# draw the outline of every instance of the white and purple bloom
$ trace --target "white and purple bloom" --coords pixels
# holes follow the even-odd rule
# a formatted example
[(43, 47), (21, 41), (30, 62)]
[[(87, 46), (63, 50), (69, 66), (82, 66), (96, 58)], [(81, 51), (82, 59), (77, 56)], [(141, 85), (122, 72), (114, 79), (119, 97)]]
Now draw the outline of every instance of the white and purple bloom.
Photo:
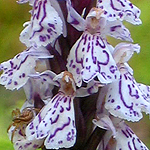
[[(14, 58), (0, 64), (0, 71), (2, 71), (0, 78), (0, 84), (11, 90), (23, 88), (26, 95), (26, 100), (21, 109), (17, 109), (12, 112), (13, 118), (12, 123), (7, 130), (15, 150), (56, 149), (67, 149), (114, 150), (149, 150), (125, 123), (124, 120), (135, 122), (140, 120), (143, 116), (143, 112), (150, 114), (150, 87), (136, 82), (133, 76), (133, 70), (127, 63), (132, 56), (134, 52), (139, 53), (141, 47), (137, 44), (123, 43), (118, 44), (115, 48), (107, 42), (107, 36), (124, 41), (133, 42), (129, 31), (123, 24), (123, 20), (136, 25), (141, 24), (140, 15), (141, 11), (128, 0), (68, 0), (18, 0), (19, 4), (29, 3), (32, 8), (30, 21), (24, 24), (25, 28), (20, 35), (20, 41), (26, 45), (28, 49), (17, 55)], [(93, 131), (93, 122), (96, 128)], [(48, 58), (55, 58), (52, 60)]]
[(103, 129), (107, 130), (103, 138), (98, 147), (98, 150), (134, 150), (148, 150), (148, 149), (145, 145), (135, 134), (132, 130), (123, 120), (107, 115), (101, 115), (99, 119), (94, 119), (93, 122), (95, 125)]
[(18, 89), (25, 85), (29, 78), (28, 74), (32, 74), (36, 72), (36, 63), (39, 61), (43, 61), (43, 59), (51, 58), (53, 57), (48, 51), (48, 50), (43, 47), (41, 47), (38, 49), (36, 49), (32, 47), (30, 47), (30, 48), (16, 55), (14, 58), (2, 63), (1, 62), (0, 68), (1, 72), (2, 70), (3, 72), (0, 77), (0, 84), (4, 85), (6, 88), (11, 90)]
[(45, 71), (47, 72), (41, 73), (39, 77), (44, 79), (51, 83), (56, 85), (60, 87), (60, 88), (57, 94), (50, 100), (48, 104), (43, 107), (43, 108), (31, 123), (27, 126), (26, 131), (27, 138), (32, 141), (34, 138), (39, 139), (45, 139), (44, 144), (47, 149), (52, 149), (50, 148), (56, 149), (65, 147), (66, 148), (72, 147), (75, 144), (76, 140), (76, 128), (75, 121), (74, 106), (73, 101), (75, 96), (79, 96), (81, 97), (89, 95), (98, 91), (98, 85), (100, 85), (96, 82), (90, 83), (89, 84), (86, 88), (82, 88), (78, 90), (76, 90), (76, 88), (74, 80), (72, 74), (66, 71), (61, 73), (62, 74), (56, 75), (52, 80), (51, 75), (52, 72)]
[[(143, 117), (142, 112), (150, 113), (150, 106), (148, 94), (148, 90), (146, 91), (145, 91), (147, 86), (143, 86), (136, 82), (133, 76), (133, 70), (128, 66), (127, 61), (131, 58), (133, 53), (136, 52), (138, 53), (140, 51), (140, 47), (136, 44), (119, 43), (115, 48), (115, 50), (113, 54), (114, 60), (115, 60), (121, 74), (119, 79), (115, 81), (110, 84), (106, 85), (105, 90), (105, 96), (106, 94), (105, 101), (105, 107), (108, 111), (110, 113), (114, 116), (119, 118), (128, 120), (129, 121), (138, 121)], [(102, 94), (101, 91), (100, 94)]]
[(125, 20), (135, 25), (138, 25), (142, 23), (139, 17), (140, 17), (141, 11), (128, 0), (97, 0), (97, 7), (102, 9), (103, 11), (104, 9), (104, 13), (101, 15), (106, 18), (108, 19), (106, 20), (113, 21), (117, 19), (121, 21)]
[[(31, 11), (31, 19), (30, 21), (25, 23), (24, 26), (26, 26), (24, 30), (21, 32), (20, 37), (21, 42), (26, 44), (25, 45), (28, 47), (33, 46), (35, 47), (46, 46), (55, 42), (55, 41), (62, 33), (65, 37), (66, 35), (66, 27), (64, 19), (62, 14), (61, 9), (57, 1), (55, 0), (35, 0), (33, 1), (29, 2), (33, 4), (33, 7)], [(21, 0), (20, 3), (22, 2)]]
[(108, 21), (106, 18), (102, 17), (103, 11), (102, 9), (96, 8), (92, 8), (88, 15), (87, 15), (86, 19), (84, 19), (75, 11), (71, 5), (70, 1), (69, 0), (67, 1), (68, 15), (68, 22), (78, 30), (80, 31), (84, 31), (83, 33), (71, 49), (68, 58), (68, 62), (67, 67), (70, 72), (74, 75), (74, 77), (76, 84), (80, 87), (82, 83), (82, 80), (87, 83), (90, 81), (95, 77), (97, 77), (101, 83), (110, 83), (115, 80), (119, 77), (119, 72), (117, 68), (116, 64), (112, 56), (113, 47), (107, 43), (106, 36), (107, 35), (123, 40), (132, 41), (131, 37), (130, 36), (130, 32), (125, 27), (122, 23), (122, 22), (118, 20), (112, 21)]

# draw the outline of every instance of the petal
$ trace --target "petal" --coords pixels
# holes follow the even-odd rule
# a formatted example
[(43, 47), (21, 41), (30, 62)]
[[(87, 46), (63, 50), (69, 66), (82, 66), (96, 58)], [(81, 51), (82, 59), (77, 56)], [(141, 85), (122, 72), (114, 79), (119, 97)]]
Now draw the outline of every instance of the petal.
[(107, 130), (111, 130), (113, 135), (116, 136), (116, 130), (111, 120), (107, 115), (101, 114), (101, 116), (98, 116), (101, 118), (99, 120), (93, 119), (93, 121), (92, 122), (97, 126), (103, 129)]
[(59, 1), (55, 0), (50, 0), (52, 7), (55, 8), (55, 9), (59, 15), (63, 23), (63, 36), (66, 37), (67, 36), (67, 32), (66, 21), (63, 14), (63, 10), (61, 8), (59, 4)]
[(4, 85), (6, 88), (7, 89), (13, 90), (16, 89), (18, 90), (20, 88), (25, 85), (25, 84), (28, 80), (29, 76), (27, 75), (34, 73), (35, 73), (35, 71), (36, 61), (40, 58), (48, 58), (50, 57), (48, 52), (47, 51), (46, 49), (45, 52), (42, 48), (42, 50), (38, 49), (37, 50), (35, 53), (34, 48), (29, 48), (29, 49), (15, 56), (14, 58), (2, 63), (1, 64), (1, 70), (3, 70), (3, 74), (2, 72), (0, 79), (0, 84)]
[(99, 34), (92, 35), (87, 32), (84, 32), (72, 48), (68, 57), (68, 62), (67, 67), (70, 73), (71, 72), (74, 76), (74, 78), (77, 85), (78, 86), (80, 87), (82, 83), (82, 78), (83, 80), (83, 81), (88, 83), (90, 81), (95, 77), (97, 76), (100, 82), (105, 83), (109, 83), (117, 79), (119, 75), (119, 71), (118, 70), (115, 62), (113, 59), (111, 54), (109, 50), (109, 45), (107, 48), (107, 42), (101, 38), (100, 38)]
[(18, 0), (17, 3), (19, 4), (23, 4), (29, 2), (29, 5), (33, 6), (33, 5), (35, 1), (36, 0)]
[(148, 149), (144, 144), (134, 133), (129, 126), (128, 126), (123, 122), (122, 121), (119, 125), (119, 127), (117, 129), (116, 139), (117, 143), (116, 146), (116, 150), (121, 150), (119, 149), (124, 150), (148, 150)]
[(139, 53), (140, 51), (140, 46), (138, 44), (124, 43), (119, 43), (115, 48), (114, 52), (113, 53), (113, 57), (116, 63), (125, 63), (129, 61), (129, 60), (132, 56), (134, 52), (135, 52)]
[(129, 30), (118, 20), (114, 21), (107, 21), (107, 23), (105, 27), (102, 32), (104, 32), (102, 33), (113, 37), (117, 39), (121, 39), (120, 40), (133, 42), (133, 41), (130, 34)]
[(29, 125), (27, 128), (27, 136), (31, 138), (33, 138), (33, 134), (37, 139), (42, 139), (46, 137), (44, 144), (47, 149), (57, 149), (65, 147), (66, 148), (72, 147), (75, 143), (76, 139), (76, 135), (75, 118), (74, 114), (73, 97), (65, 96), (63, 93), (59, 92), (41, 111), (38, 115), (39, 116), (35, 117), (36, 121), (34, 119)]
[(137, 83), (139, 88), (143, 94), (143, 98), (144, 96), (150, 103), (150, 86), (145, 85), (141, 83)]
[(128, 0), (116, 0), (118, 1), (114, 0), (98, 0), (97, 3), (97, 7), (98, 7), (104, 10), (104, 12), (102, 16), (106, 18), (108, 19), (106, 20), (113, 21), (118, 19), (122, 21), (125, 20), (135, 25), (137, 25), (141, 24), (141, 20), (139, 18), (141, 11)]
[(21, 130), (19, 129), (15, 130), (15, 126), (13, 126), (9, 129), (8, 133), (10, 141), (11, 140), (12, 134), (14, 131), (13, 141), (13, 145), (15, 150), (35, 150), (41, 147), (43, 143), (43, 140), (39, 140), (35, 139), (31, 141), (26, 139), (25, 136), (24, 137), (21, 133)]
[(29, 2), (29, 0), (18, 0), (17, 3), (21, 4)]
[(27, 101), (31, 103), (35, 102), (35, 98), (38, 96), (41, 100), (43, 100), (44, 103), (48, 103), (46, 102), (49, 101), (49, 99), (53, 96), (52, 91), (54, 87), (52, 84), (50, 84), (41, 78), (35, 78), (37, 79), (31, 78), (30, 78), (26, 84), (24, 86), (24, 90), (26, 95)]
[(129, 121), (138, 121), (142, 118), (142, 114), (141, 112), (143, 111), (147, 113), (150, 113), (150, 104), (141, 91), (138, 85), (132, 75), (124, 70), (124, 73), (120, 76), (120, 80), (116, 81), (112, 83), (108, 86), (108, 91), (106, 97), (106, 102), (105, 107), (110, 113), (116, 117), (117, 117), (128, 120)]
[(49, 43), (52, 43), (57, 37), (63, 33), (63, 25), (62, 21), (57, 12), (51, 5), (50, 0), (41, 0), (43, 1), (36, 0), (33, 7), (31, 20), (28, 24), (26, 28), (21, 32), (20, 37), (21, 42), (26, 44), (29, 48), (29, 46), (33, 46), (38, 47), (42, 45), (45, 46)]
[(61, 86), (58, 84), (61, 84), (57, 81), (59, 80), (55, 81), (54, 79), (57, 75), (53, 72), (49, 70), (47, 70), (41, 73), (31, 74), (30, 73), (30, 77), (34, 79), (38, 79), (44, 82), (48, 82), (47, 83), (52, 85)]
[(66, 3), (67, 8), (68, 12), (67, 20), (68, 22), (69, 23), (79, 31), (84, 31), (85, 29), (86, 22), (85, 21), (76, 11), (73, 7), (72, 8), (71, 1), (69, 0), (67, 0)]

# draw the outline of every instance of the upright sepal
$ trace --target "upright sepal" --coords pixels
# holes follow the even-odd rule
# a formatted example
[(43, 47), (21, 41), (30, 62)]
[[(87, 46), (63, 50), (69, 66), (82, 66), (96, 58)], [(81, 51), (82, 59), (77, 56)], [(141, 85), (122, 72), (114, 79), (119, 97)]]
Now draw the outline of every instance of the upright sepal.
[(66, 3), (67, 8), (68, 12), (67, 20), (68, 22), (69, 23), (79, 31), (84, 31), (85, 29), (86, 23), (85, 19), (80, 16), (75, 10), (72, 6), (71, 3), (71, 1), (69, 0), (67, 0)]

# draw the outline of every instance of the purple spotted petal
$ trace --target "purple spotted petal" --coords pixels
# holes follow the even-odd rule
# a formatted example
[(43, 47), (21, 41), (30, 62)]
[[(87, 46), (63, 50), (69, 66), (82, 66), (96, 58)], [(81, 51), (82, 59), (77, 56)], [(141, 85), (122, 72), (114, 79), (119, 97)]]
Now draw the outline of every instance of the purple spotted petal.
[(31, 103), (32, 102), (33, 104), (34, 99), (39, 97), (41, 99), (45, 102), (49, 101), (49, 99), (53, 96), (52, 91), (52, 89), (55, 87), (51, 84), (50, 84), (44, 80), (40, 78), (35, 79), (31, 78), (30, 78), (26, 84), (24, 86), (24, 88), (23, 86), (26, 96), (27, 100)]
[(142, 117), (142, 112), (150, 113), (150, 104), (148, 100), (146, 98), (144, 94), (140, 89), (140, 88), (133, 77), (129, 72), (127, 72), (125, 68), (121, 68), (122, 75), (120, 76), (120, 80), (114, 82), (109, 85), (108, 84), (108, 89), (106, 97), (106, 102), (105, 107), (110, 113), (116, 117), (117, 117), (128, 120), (129, 121), (139, 121)]
[(125, 20), (135, 25), (137, 25), (141, 24), (141, 20), (139, 19), (141, 11), (128, 0), (98, 0), (97, 3), (97, 7), (98, 7), (104, 10), (104, 12), (102, 16), (106, 18), (108, 19), (106, 20), (113, 21), (118, 19), (122, 21)]
[[(67, 27), (66, 27), (66, 21), (63, 14), (63, 9), (61, 9), (60, 5), (62, 5), (59, 3), (59, 0), (50, 0), (52, 7), (55, 8), (56, 11), (57, 11), (57, 13), (58, 13), (63, 23), (63, 35), (65, 37), (67, 36)], [(60, 5), (59, 4), (60, 4)]]
[(64, 93), (60, 92), (59, 92), (41, 111), (35, 118), (28, 126), (26, 130), (27, 137), (30, 139), (34, 138), (35, 136), (37, 139), (41, 139), (46, 138), (44, 144), (47, 149), (57, 149), (65, 147), (66, 148), (72, 147), (75, 143), (76, 139), (76, 134), (75, 119), (74, 112), (73, 99), (74, 97), (64, 95)]
[(63, 33), (63, 25), (62, 21), (57, 12), (51, 5), (51, 4), (50, 0), (35, 0), (33, 7), (33, 10), (31, 11), (32, 17), (31, 16), (31, 21), (25, 24), (26, 25), (27, 25), (23, 31), (21, 32), (20, 37), (21, 42), (26, 44), (28, 47), (32, 45), (33, 46), (38, 47), (44, 45), (42, 46), (46, 46), (48, 43), (52, 43), (57, 37)]
[(29, 77), (27, 76), (30, 74), (35, 73), (35, 71), (36, 61), (40, 59), (38, 58), (47, 58), (51, 57), (47, 50), (42, 49), (42, 50), (37, 49), (37, 54), (34, 49), (35, 48), (29, 48), (29, 49), (15, 56), (14, 58), (2, 63), (1, 64), (1, 70), (3, 70), (3, 72), (0, 77), (0, 84), (4, 85), (6, 88), (12, 90), (21, 88), (27, 81)]
[(56, 85), (57, 86), (61, 86), (58, 84), (60, 84), (58, 80), (54, 81), (54, 79), (57, 75), (53, 72), (49, 70), (47, 70), (41, 73), (31, 74), (30, 77), (34, 79), (38, 79), (44, 82), (47, 82), (47, 84)]
[(116, 147), (117, 150), (149, 150), (145, 145), (135, 134), (129, 126), (128, 126), (123, 122), (122, 121), (119, 125), (119, 127), (115, 130), (117, 131), (116, 136), (116, 138), (115, 138), (117, 142)]
[(111, 36), (117, 39), (123, 40), (124, 41), (128, 41), (132, 42), (133, 41), (130, 34), (129, 30), (118, 20), (114, 21), (107, 21), (106, 25), (104, 29), (102, 31), (103, 34)]
[(92, 80), (93, 78), (97, 76), (101, 83), (109, 83), (115, 80), (119, 77), (120, 74), (118, 70), (115, 62), (112, 57), (111, 52), (110, 54), (108, 43), (99, 36), (99, 34), (92, 35), (87, 32), (84, 32), (72, 48), (68, 57), (68, 62), (67, 67), (70, 73), (71, 72), (74, 76), (75, 81), (77, 85), (77, 86), (81, 86), (82, 83), (82, 78), (83, 80), (83, 81), (88, 82)]
[(54, 81), (53, 82), (53, 78), (57, 75), (56, 74), (49, 70), (47, 70), (41, 73), (31, 74), (29, 75), (30, 79), (28, 81), (24, 86), (24, 89), (26, 94), (27, 100), (31, 103), (35, 96), (38, 96), (45, 102), (49, 101), (49, 98), (51, 98), (53, 94), (52, 95), (52, 90), (54, 87), (54, 85), (59, 86), (59, 83)]
[(67, 20), (68, 22), (69, 23), (79, 31), (81, 31), (85, 30), (86, 21), (79, 15), (73, 7), (72, 8), (71, 1), (69, 0), (67, 0), (66, 3), (67, 8), (68, 12)]
[[(17, 129), (14, 133), (13, 140), (13, 146), (15, 150), (35, 150), (41, 147), (43, 143), (43, 140), (38, 140), (36, 139), (32, 140), (28, 140), (24, 137), (26, 136), (23, 136), (20, 129), (18, 131)], [(13, 126), (9, 129), (8, 134), (11, 141), (12, 133), (14, 131), (15, 127)]]

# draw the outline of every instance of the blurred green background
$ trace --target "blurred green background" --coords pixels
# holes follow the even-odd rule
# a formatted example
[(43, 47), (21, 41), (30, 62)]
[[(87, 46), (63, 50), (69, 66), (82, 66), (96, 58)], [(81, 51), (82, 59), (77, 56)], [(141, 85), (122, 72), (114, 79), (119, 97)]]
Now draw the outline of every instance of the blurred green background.
[[(30, 14), (27, 12), (31, 9), (27, 4), (21, 5), (17, 4), (14, 0), (0, 0), (0, 63), (11, 58), (17, 54), (25, 49), (24, 45), (20, 43), (19, 39), (19, 35), (23, 28), (22, 26), (24, 22), (30, 20)], [(135, 43), (137, 43), (141, 46), (141, 50), (140, 54), (134, 54), (133, 58), (129, 61), (130, 65), (134, 70), (134, 76), (137, 82), (138, 82), (150, 85), (150, 28), (150, 4), (149, 0), (132, 0), (130, 1), (140, 8), (142, 12), (141, 17), (143, 24), (139, 26), (134, 26), (128, 23), (125, 24), (131, 32), (132, 37)], [(0, 85), (0, 143), (0, 150), (13, 150), (13, 147), (11, 143), (8, 139), (6, 131), (8, 126), (11, 122), (11, 113), (13, 109), (17, 107), (21, 107), (25, 98), (25, 96), (22, 90), (18, 91), (14, 91), (4, 90), (6, 89)], [(150, 148), (150, 123), (149, 116), (144, 115), (144, 119), (137, 123), (131, 124), (132, 128), (144, 143)], [(114, 46), (121, 41), (111, 40)]]

